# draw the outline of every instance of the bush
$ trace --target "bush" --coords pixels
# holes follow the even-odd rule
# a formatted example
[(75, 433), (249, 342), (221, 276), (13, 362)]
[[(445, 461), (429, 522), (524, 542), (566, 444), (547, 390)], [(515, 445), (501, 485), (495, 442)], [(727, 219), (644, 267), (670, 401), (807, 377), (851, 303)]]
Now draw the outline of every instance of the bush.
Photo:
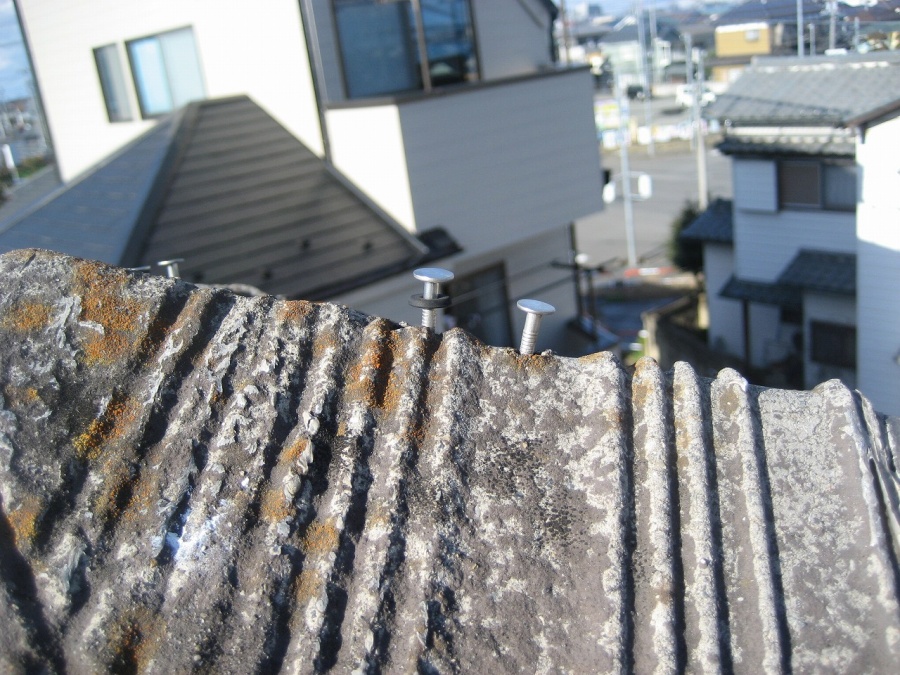
[(674, 265), (680, 269), (696, 274), (703, 271), (703, 250), (701, 241), (692, 239), (684, 239), (680, 236), (684, 229), (692, 223), (700, 214), (697, 203), (692, 201), (687, 201), (672, 223), (672, 232), (669, 244), (670, 257)]

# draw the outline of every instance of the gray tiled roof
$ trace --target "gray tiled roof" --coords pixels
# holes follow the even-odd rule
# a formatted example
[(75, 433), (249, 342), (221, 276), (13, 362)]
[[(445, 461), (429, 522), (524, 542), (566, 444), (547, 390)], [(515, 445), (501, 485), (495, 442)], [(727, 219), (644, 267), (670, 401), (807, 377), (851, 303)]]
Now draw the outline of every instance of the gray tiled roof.
[(777, 283), (772, 283), (744, 280), (732, 276), (721, 289), (719, 293), (722, 297), (795, 309), (801, 308), (802, 304), (801, 292), (797, 288)]
[(813, 250), (801, 250), (783, 271), (778, 280), (779, 284), (797, 287), (807, 290), (849, 295), (856, 295), (856, 256), (851, 253), (841, 253)]
[(834, 127), (843, 125), (893, 104), (900, 106), (900, 52), (878, 52), (863, 56), (820, 57), (800, 59), (795, 57), (759, 58), (704, 112), (707, 117), (725, 120), (737, 125), (798, 125)]
[[(725, 26), (760, 22), (769, 24), (784, 23), (796, 25), (797, 11), (797, 0), (749, 0), (730, 8), (719, 16), (715, 21), (716, 26)], [(822, 13), (825, 7), (823, 0), (803, 0), (803, 11), (808, 20), (813, 20), (814, 16)]]
[(700, 240), (721, 243), (733, 243), (733, 201), (719, 198), (715, 200), (687, 227), (680, 233), (682, 238)]
[(175, 117), (164, 120), (145, 135), (0, 236), (0, 251), (26, 247), (41, 247), (95, 260), (131, 266), (152, 264), (161, 259), (184, 258), (179, 271), (186, 280), (211, 284), (247, 284), (268, 293), (321, 300), (458, 250), (433, 251), (406, 232), (370, 202), (351, 184), (247, 97), (195, 102)]
[(724, 154), (733, 155), (759, 155), (769, 157), (774, 155), (785, 156), (804, 156), (854, 158), (856, 153), (855, 139), (851, 137), (833, 136), (826, 138), (791, 136), (787, 135), (741, 137), (734, 135), (727, 135), (715, 147)]
[(24, 251), (0, 257), (0, 669), (4, 672), (414, 672), (893, 672), (900, 657), (900, 601), (898, 597), (900, 420), (878, 415), (864, 398), (834, 380), (806, 393), (753, 387), (732, 370), (705, 380), (683, 362), (667, 373), (645, 358), (629, 376), (609, 353), (571, 359), (486, 347), (458, 328), (440, 336), (329, 305), (242, 297), (38, 252)]

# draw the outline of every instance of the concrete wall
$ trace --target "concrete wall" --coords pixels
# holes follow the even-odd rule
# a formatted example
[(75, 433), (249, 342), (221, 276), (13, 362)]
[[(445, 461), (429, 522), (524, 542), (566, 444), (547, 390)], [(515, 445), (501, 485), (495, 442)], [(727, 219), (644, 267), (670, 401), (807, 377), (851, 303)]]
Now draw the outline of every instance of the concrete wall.
[(898, 290), (900, 286), (900, 172), (900, 157), (896, 150), (900, 145), (900, 117), (870, 127), (866, 133), (865, 142), (858, 145), (858, 158), (862, 179), (862, 198), (857, 211), (857, 294), (858, 386), (878, 411), (900, 416), (900, 312), (898, 308)]
[[(207, 99), (246, 93), (315, 152), (323, 152), (303, 32), (296, 0), (268, 0), (262, 12), (258, 4), (240, 0), (209, 0), (141, 2), (134, 0), (19, 0), (61, 174), (66, 181), (74, 177), (147, 130), (155, 122), (141, 119), (123, 42), (189, 26), (193, 28)], [(109, 122), (92, 50), (111, 43), (118, 46), (134, 120), (129, 122)]]

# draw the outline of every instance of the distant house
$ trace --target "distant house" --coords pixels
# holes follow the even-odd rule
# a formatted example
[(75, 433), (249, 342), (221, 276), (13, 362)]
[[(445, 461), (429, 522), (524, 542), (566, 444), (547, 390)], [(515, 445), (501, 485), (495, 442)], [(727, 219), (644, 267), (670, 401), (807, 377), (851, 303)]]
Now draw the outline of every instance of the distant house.
[[(785, 55), (797, 52), (797, 32), (798, 5), (797, 0), (749, 0), (723, 13), (716, 22), (715, 35), (715, 56), (706, 64), (711, 67), (713, 81), (732, 82), (743, 70), (754, 56)], [(802, 9), (805, 20), (811, 20), (823, 12), (824, 3), (819, 0), (803, 0)]]
[[(415, 320), (417, 313), (406, 305), (415, 283), (405, 270), (435, 257), (457, 274), (454, 295), (466, 295), (454, 309), (456, 322), (494, 344), (509, 344), (522, 320), (508, 310), (517, 297), (537, 294), (560, 309), (547, 325), (546, 339), (553, 344), (576, 309), (570, 274), (551, 263), (570, 257), (569, 224), (600, 209), (601, 172), (592, 111), (592, 81), (588, 68), (561, 69), (552, 61), (551, 30), (556, 10), (549, 0), (497, 3), (490, 0), (450, 0), (425, 5), (358, 0), (273, 0), (265, 4), (204, 0), (151, 7), (133, 0), (104, 0), (53, 7), (35, 0), (17, 0), (62, 177), (71, 191), (81, 189), (72, 223), (37, 212), (44, 236), (59, 228), (80, 246), (90, 239), (111, 251), (111, 243), (89, 223), (119, 210), (130, 220), (115, 220), (120, 257), (100, 259), (129, 267), (155, 257), (184, 257), (183, 278), (250, 283), (294, 296), (305, 291), (297, 267), (353, 277), (357, 282), (322, 287), (327, 298), (398, 320)], [(348, 204), (367, 210), (365, 232), (382, 232), (398, 257), (378, 269), (355, 263), (377, 255), (379, 242), (346, 229), (340, 255), (330, 256), (304, 231), (312, 217), (334, 229), (345, 227), (333, 211)], [(117, 190), (110, 164), (147, 142), (164, 123), (171, 138), (156, 137), (157, 156), (139, 178), (126, 171)], [(343, 196), (333, 199), (300, 174), (299, 161)], [(35, 229), (19, 222), (16, 245), (43, 245), (23, 234)], [(182, 221), (163, 234), (164, 209)], [(218, 245), (248, 253), (215, 257)], [(7, 251), (15, 227), (0, 235), (0, 247)], [(193, 109), (193, 122), (178, 112), (197, 100)], [(260, 154), (257, 138), (275, 145)]]
[(633, 17), (627, 17), (614, 26), (611, 31), (600, 38), (600, 48), (611, 64), (616, 77), (626, 85), (642, 83), (642, 58), (646, 58), (646, 63), (651, 83), (661, 80), (667, 67), (673, 63), (673, 51), (681, 50), (681, 37), (674, 25), (668, 21), (660, 18), (656, 19), (656, 41), (651, 40), (650, 20), (644, 18), (644, 51), (642, 55), (638, 24)]
[(710, 300), (709, 345), (742, 358), (749, 368), (780, 369), (797, 385), (808, 388), (835, 377), (869, 395), (878, 409), (893, 414), (900, 412), (900, 318), (895, 295), (900, 284), (900, 186), (896, 150), (900, 133), (900, 55), (884, 52), (874, 56), (758, 59), (710, 109), (709, 115), (721, 120), (726, 135), (719, 149), (732, 157), (734, 205), (717, 201), (684, 234), (704, 242), (706, 279)]

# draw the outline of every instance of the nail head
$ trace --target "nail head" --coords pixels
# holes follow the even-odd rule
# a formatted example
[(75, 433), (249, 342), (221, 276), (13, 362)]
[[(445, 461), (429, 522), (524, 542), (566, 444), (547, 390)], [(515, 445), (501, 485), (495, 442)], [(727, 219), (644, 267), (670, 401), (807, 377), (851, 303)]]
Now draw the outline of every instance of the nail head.
[(538, 300), (528, 299), (518, 300), (517, 304), (518, 308), (529, 314), (545, 315), (554, 313), (556, 311), (554, 306)]
[(420, 281), (436, 283), (446, 283), (452, 281), (455, 277), (454, 273), (442, 268), (419, 268), (414, 271), (414, 278)]

